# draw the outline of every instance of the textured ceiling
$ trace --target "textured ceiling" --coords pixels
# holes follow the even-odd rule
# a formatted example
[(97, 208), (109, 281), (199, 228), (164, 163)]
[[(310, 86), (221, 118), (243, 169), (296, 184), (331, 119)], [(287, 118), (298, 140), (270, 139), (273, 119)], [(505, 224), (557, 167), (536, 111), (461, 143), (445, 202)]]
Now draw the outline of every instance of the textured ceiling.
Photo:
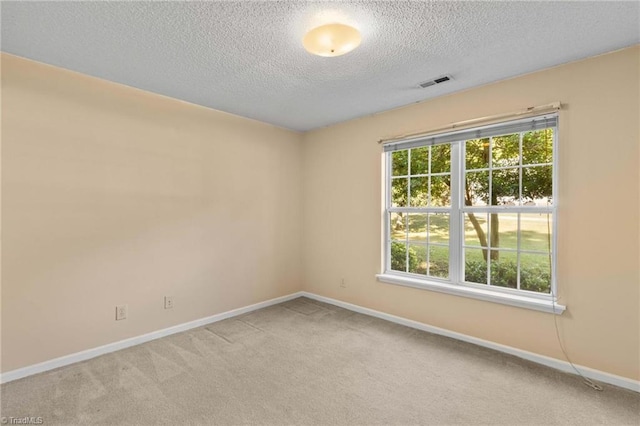
[[(465, 2), (389, 1), (307, 2), (301, 1), (155, 2), (1, 2), (2, 51), (292, 129), (304, 131), (605, 52), (640, 42), (640, 2)], [(333, 58), (314, 57), (303, 49), (301, 39), (307, 30), (328, 22), (343, 22), (359, 27), (364, 38), (361, 46), (350, 54)], [(454, 81), (421, 90), (416, 83), (448, 73)]]

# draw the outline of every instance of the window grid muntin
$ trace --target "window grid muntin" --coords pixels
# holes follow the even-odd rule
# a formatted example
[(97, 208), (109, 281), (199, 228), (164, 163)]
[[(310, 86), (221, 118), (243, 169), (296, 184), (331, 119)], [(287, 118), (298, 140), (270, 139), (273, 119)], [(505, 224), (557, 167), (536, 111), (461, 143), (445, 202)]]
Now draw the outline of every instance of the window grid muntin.
[[(462, 201), (460, 205), (462, 216), (460, 226), (464, 231), (464, 215), (480, 211), (488, 213), (486, 233), (487, 239), (487, 247), (465, 245), (465, 237), (461, 238), (460, 242), (462, 246), (460, 267), (461, 281), (466, 284), (476, 284), (494, 289), (498, 287), (505, 288), (491, 284), (491, 250), (505, 250), (510, 251), (514, 249), (491, 248), (491, 242), (492, 226), (491, 213), (500, 213), (509, 212), (518, 214), (517, 243), (521, 243), (520, 227), (521, 213), (534, 213), (534, 212), (545, 213), (549, 215), (549, 220), (553, 222), (553, 228), (556, 223), (555, 217), (556, 159), (557, 126), (535, 130), (539, 131), (552, 129), (552, 163), (523, 164), (523, 141), (526, 131), (519, 132), (519, 157), (517, 166), (493, 167), (493, 149), (495, 137), (508, 136), (508, 134), (493, 136), (489, 137), (487, 168), (466, 169), (466, 149), (468, 140), (460, 141), (462, 148), (462, 169), (461, 173), (465, 178), (461, 185), (466, 185), (466, 173), (471, 172), (489, 171), (488, 192), (488, 202), (486, 206), (468, 206)], [(551, 166), (552, 172), (551, 196), (547, 206), (525, 206), (523, 200), (523, 173), (525, 168)], [(493, 186), (493, 170), (519, 168), (518, 203), (514, 206), (492, 204)], [(487, 249), (487, 283), (476, 283), (466, 280), (466, 248)], [(517, 263), (517, 291), (530, 291), (522, 290), (520, 283), (521, 274), (520, 253), (550, 255), (550, 280), (548, 293), (536, 292), (531, 293), (547, 295), (555, 295), (555, 229), (550, 236), (552, 240), (549, 252), (542, 252), (520, 251), (518, 246)]]
[[(385, 214), (386, 222), (385, 226), (387, 234), (386, 241), (386, 270), (395, 273), (404, 273), (412, 276), (427, 277), (431, 279), (443, 279), (429, 274), (431, 269), (430, 260), (430, 247), (448, 247), (449, 263), (451, 263), (451, 250), (452, 240), (449, 234), (449, 244), (433, 243), (429, 242), (431, 215), (437, 213), (447, 213), (449, 217), (449, 233), (451, 232), (451, 217), (452, 207), (432, 206), (431, 190), (432, 186), (431, 176), (432, 164), (432, 146), (428, 146), (428, 174), (411, 175), (411, 159), (412, 151), (420, 147), (407, 148), (407, 175), (392, 175), (393, 163), (393, 152), (399, 152), (404, 150), (388, 152), (386, 158), (387, 182), (386, 205)], [(413, 213), (427, 214), (425, 243), (421, 243), (417, 240), (409, 240), (409, 216)], [(428, 177), (427, 206), (412, 206), (411, 197), (411, 185), (412, 179), (418, 177)], [(425, 246), (427, 265), (425, 274), (410, 273), (410, 245)], [(392, 197), (393, 179), (400, 179), (407, 178), (407, 190), (406, 194), (407, 200), (405, 207), (392, 207)], [(405, 248), (405, 267), (403, 272), (392, 269), (391, 260), (391, 251), (393, 243), (403, 244)], [(392, 233), (389, 216), (393, 213), (403, 213), (405, 239), (401, 240), (392, 237)], [(448, 176), (453, 179), (451, 165), (449, 172), (437, 172), (432, 176)], [(449, 193), (449, 204), (453, 203), (453, 194)], [(447, 283), (451, 277), (451, 269), (449, 266), (448, 276)], [(454, 160), (450, 152), (450, 161)]]
[[(414, 208), (391, 207), (390, 197), (391, 179), (390, 166), (392, 150), (386, 153), (387, 171), (387, 195), (386, 212), (422, 212), (426, 213), (449, 212), (449, 260), (450, 266), (449, 279), (445, 280), (438, 277), (428, 276), (430, 280), (441, 281), (451, 284), (480, 288), (488, 288), (489, 284), (479, 284), (462, 280), (464, 276), (464, 251), (466, 247), (481, 249), (481, 246), (464, 246), (464, 219), (468, 212), (507, 213), (517, 213), (517, 249), (508, 249), (498, 248), (498, 250), (515, 251), (517, 255), (517, 288), (492, 286), (492, 290), (512, 294), (521, 294), (526, 293), (528, 297), (547, 299), (556, 295), (556, 260), (555, 252), (557, 233), (556, 207), (557, 169), (557, 137), (558, 129), (556, 125), (537, 130), (551, 129), (552, 145), (552, 163), (543, 163), (523, 164), (523, 137), (528, 131), (519, 131), (519, 158), (517, 166), (493, 166), (493, 138), (516, 133), (490, 136), (488, 168), (466, 170), (465, 149), (466, 141), (449, 142), (445, 143), (451, 146), (451, 163), (449, 173), (440, 172), (433, 175), (450, 175), (451, 189), (451, 207), (431, 207), (431, 182), (429, 182), (429, 207)], [(518, 205), (514, 206), (497, 205), (477, 206), (466, 206), (463, 201), (463, 193), (460, 189), (466, 184), (464, 178), (468, 171), (489, 171), (489, 203), (491, 203), (492, 179), (491, 171), (518, 168)], [(550, 293), (543, 293), (520, 289), (520, 253), (529, 254), (548, 255), (550, 267)], [(547, 206), (523, 206), (523, 169), (551, 165), (552, 178), (551, 191)], [(547, 214), (552, 223), (549, 227), (550, 239), (550, 251), (521, 250), (521, 214), (542, 213)], [(412, 276), (423, 276), (421, 275), (392, 271), (390, 267), (390, 230), (387, 229), (387, 271)], [(489, 214), (487, 230), (488, 245), (490, 246), (491, 222)], [(409, 176), (408, 177), (408, 198), (410, 194), (410, 177), (424, 177), (424, 175)], [(486, 280), (490, 282), (490, 253)], [(429, 145), (429, 173), (431, 170), (431, 145)], [(410, 152), (419, 146), (405, 148)], [(407, 168), (411, 167), (410, 157)], [(410, 231), (407, 223), (406, 232)], [(386, 220), (387, 228), (390, 221)], [(453, 226), (457, 222), (459, 226)], [(457, 244), (452, 243), (457, 240)]]

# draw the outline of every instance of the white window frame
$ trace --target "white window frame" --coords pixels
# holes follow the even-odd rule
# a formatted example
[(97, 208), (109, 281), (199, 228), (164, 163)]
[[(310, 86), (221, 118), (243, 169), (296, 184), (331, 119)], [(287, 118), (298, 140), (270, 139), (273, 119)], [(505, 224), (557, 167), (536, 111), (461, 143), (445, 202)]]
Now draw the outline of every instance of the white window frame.
[[(558, 126), (556, 121), (553, 134), (552, 173), (552, 202), (550, 207), (526, 206), (465, 206), (462, 193), (465, 170), (465, 141), (474, 138), (467, 138), (446, 143), (451, 145), (451, 207), (409, 207), (395, 208), (391, 206), (392, 150), (385, 152), (385, 188), (383, 225), (384, 239), (383, 272), (377, 275), (377, 279), (382, 282), (429, 290), (557, 314), (561, 314), (567, 308), (557, 302), (556, 264), (557, 260), (557, 178)], [(464, 270), (464, 239), (462, 233), (464, 226), (464, 217), (467, 212), (482, 213), (537, 213), (550, 214), (552, 219), (551, 264), (551, 290), (549, 294), (462, 281)], [(423, 213), (449, 212), (449, 278), (445, 279), (391, 270), (391, 246), (390, 213), (395, 211)], [(503, 126), (507, 124), (525, 122), (546, 117), (553, 117), (558, 120), (557, 114), (549, 114), (545, 116), (516, 120), (436, 135), (413, 142), (409, 140), (410, 146), (406, 148), (400, 146), (399, 150), (439, 144), (428, 143), (442, 136), (450, 139), (456, 133), (481, 130)], [(522, 176), (524, 168), (522, 162), (522, 130), (520, 138), (519, 186), (522, 190)], [(494, 168), (490, 158), (487, 170)], [(406, 141), (399, 141), (395, 144), (406, 145)], [(490, 261), (488, 265), (487, 274), (490, 278)], [(521, 252), (519, 246), (517, 250), (519, 256)], [(518, 218), (518, 230), (521, 224)], [(408, 157), (408, 168), (411, 161)]]

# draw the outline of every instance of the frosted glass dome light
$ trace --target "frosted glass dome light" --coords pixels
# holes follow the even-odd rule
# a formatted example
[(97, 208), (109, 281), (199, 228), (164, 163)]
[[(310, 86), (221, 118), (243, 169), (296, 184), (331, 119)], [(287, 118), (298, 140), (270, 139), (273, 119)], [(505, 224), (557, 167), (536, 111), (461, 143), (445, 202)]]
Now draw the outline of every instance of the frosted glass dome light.
[(320, 26), (309, 31), (303, 38), (303, 44), (306, 50), (315, 55), (326, 57), (333, 57), (343, 55), (353, 50), (359, 46), (361, 42), (361, 35), (356, 28), (343, 24), (335, 23)]

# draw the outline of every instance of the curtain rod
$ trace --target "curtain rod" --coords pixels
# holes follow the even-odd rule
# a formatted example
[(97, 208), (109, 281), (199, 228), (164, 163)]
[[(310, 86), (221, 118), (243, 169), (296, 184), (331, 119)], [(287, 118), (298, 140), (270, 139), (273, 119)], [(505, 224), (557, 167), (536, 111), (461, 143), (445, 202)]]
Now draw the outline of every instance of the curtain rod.
[(462, 130), (466, 127), (476, 124), (483, 123), (490, 124), (490, 122), (501, 119), (516, 117), (527, 115), (533, 115), (541, 113), (560, 110), (562, 106), (560, 102), (554, 102), (549, 104), (527, 108), (517, 111), (478, 118), (456, 122), (450, 124), (442, 127), (414, 133), (405, 134), (387, 138), (379, 139), (378, 144), (386, 144), (396, 142), (402, 140), (416, 137), (427, 136), (449, 130)]

